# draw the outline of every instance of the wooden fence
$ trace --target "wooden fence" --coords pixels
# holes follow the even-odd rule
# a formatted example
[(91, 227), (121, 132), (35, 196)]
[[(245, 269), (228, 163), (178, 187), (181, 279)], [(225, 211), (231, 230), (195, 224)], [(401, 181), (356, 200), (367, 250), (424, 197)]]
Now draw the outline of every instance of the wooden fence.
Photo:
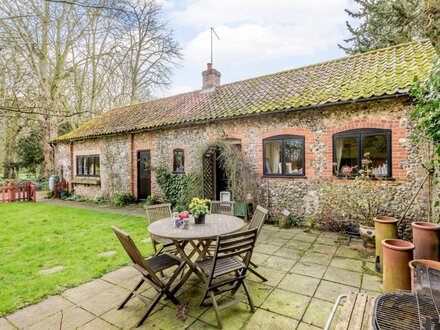
[(1, 202), (27, 201), (36, 202), (36, 191), (35, 186), (32, 182), (27, 182), (22, 184), (18, 184), (10, 183), (1, 187), (0, 203)]

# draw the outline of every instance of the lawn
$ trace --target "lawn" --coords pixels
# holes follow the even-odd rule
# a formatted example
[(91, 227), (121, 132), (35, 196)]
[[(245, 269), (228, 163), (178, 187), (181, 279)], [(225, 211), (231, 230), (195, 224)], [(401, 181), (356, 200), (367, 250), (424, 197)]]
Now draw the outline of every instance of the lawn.
[[(151, 244), (141, 242), (147, 235), (145, 218), (132, 216), (128, 216), (46, 204), (42, 203), (8, 203), (0, 205), (0, 316), (7, 314), (23, 306), (37, 302), (47, 296), (62, 292), (67, 288), (76, 286), (131, 262), (110, 227), (112, 224), (130, 233), (144, 255), (150, 255), (152, 250)], [(64, 266), (62, 271), (44, 275), (39, 272), (57, 266)], [(99, 256), (97, 254), (116, 250), (116, 254), (109, 256)]]

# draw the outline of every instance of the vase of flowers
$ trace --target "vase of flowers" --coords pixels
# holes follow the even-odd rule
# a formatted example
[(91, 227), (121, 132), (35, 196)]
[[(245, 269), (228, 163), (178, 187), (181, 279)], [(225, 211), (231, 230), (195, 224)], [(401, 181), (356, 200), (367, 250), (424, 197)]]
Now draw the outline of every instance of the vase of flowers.
[(188, 207), (195, 220), (195, 224), (201, 224), (205, 223), (205, 217), (209, 212), (208, 203), (209, 205), (210, 200), (207, 199), (193, 198), (190, 203), (189, 207)]

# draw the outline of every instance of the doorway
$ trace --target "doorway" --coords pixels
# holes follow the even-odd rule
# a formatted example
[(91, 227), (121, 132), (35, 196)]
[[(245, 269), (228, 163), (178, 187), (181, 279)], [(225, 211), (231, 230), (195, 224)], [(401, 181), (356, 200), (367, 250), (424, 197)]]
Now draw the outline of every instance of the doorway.
[(150, 150), (141, 150), (137, 152), (137, 162), (138, 166), (137, 168), (138, 196), (138, 200), (146, 200), (151, 194), (151, 161)]
[[(203, 159), (203, 185), (204, 197), (213, 200), (220, 200), (220, 192), (224, 191), (228, 191), (228, 178), (225, 172), (221, 163), (221, 148), (217, 146), (213, 146), (204, 153)], [(232, 144), (240, 150), (241, 150), (241, 144)]]

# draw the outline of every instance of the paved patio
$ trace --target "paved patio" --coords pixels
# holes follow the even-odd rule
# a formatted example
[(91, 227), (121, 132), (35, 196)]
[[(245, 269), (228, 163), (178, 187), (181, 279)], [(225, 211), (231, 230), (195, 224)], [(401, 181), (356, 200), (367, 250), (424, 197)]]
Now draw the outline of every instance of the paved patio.
[[(375, 275), (372, 251), (366, 252), (359, 239), (348, 239), (335, 233), (318, 231), (306, 232), (299, 228), (281, 230), (273, 226), (266, 225), (261, 232), (252, 260), (259, 265), (258, 271), (268, 278), (267, 282), (262, 282), (252, 274), (247, 278), (257, 310), (255, 314), (251, 314), (241, 288), (237, 294), (243, 299), (241, 303), (222, 310), (223, 329), (323, 329), (337, 295), (348, 292), (366, 292), (373, 296), (379, 294), (381, 289), (381, 279)], [(60, 324), (62, 329), (131, 329), (146, 307), (137, 298), (133, 298), (124, 309), (117, 311), (116, 307), (140, 278), (138, 274), (132, 267), (124, 267), (98, 279), (49, 298), (38, 304), (30, 306), (0, 319), (0, 329), (60, 329)], [(212, 329), (216, 322), (213, 308), (209, 306), (199, 307), (197, 303), (201, 297), (202, 285), (194, 275), (181, 290), (179, 298), (181, 302), (189, 301), (188, 318), (184, 321), (177, 319), (175, 307), (170, 301), (162, 300), (160, 305), (139, 329)], [(153, 297), (156, 291), (144, 284), (143, 295), (148, 298)]]

